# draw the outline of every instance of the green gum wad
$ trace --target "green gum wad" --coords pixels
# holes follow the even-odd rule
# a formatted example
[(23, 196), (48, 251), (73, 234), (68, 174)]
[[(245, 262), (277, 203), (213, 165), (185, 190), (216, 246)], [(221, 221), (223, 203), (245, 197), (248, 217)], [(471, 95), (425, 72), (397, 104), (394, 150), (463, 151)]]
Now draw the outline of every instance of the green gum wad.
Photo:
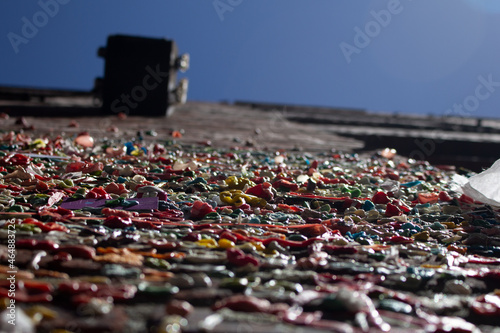
[(54, 180), (54, 182), (58, 187), (63, 188), (70, 188), (75, 186), (73, 181), (70, 179), (65, 179), (63, 180)]
[(167, 260), (156, 258), (146, 258), (144, 264), (149, 267), (169, 270), (171, 268), (171, 264), (166, 261)]
[(88, 192), (89, 191), (85, 188), (81, 187), (73, 194), (72, 198), (75, 199), (85, 199), (85, 197)]
[(153, 285), (146, 282), (145, 282), (138, 284), (138, 291), (142, 293), (148, 294), (156, 296), (170, 296), (179, 292), (179, 288), (175, 286), (169, 285), (171, 284), (157, 285)]
[(45, 194), (36, 194), (29, 197), (28, 202), (34, 206), (41, 206), (45, 205), (50, 197), (49, 195)]
[(361, 195), (361, 191), (360, 189), (355, 187), (351, 188), (349, 188), (349, 187), (345, 185), (341, 187), (341, 193), (349, 193), (352, 198), (355, 198), (360, 196)]

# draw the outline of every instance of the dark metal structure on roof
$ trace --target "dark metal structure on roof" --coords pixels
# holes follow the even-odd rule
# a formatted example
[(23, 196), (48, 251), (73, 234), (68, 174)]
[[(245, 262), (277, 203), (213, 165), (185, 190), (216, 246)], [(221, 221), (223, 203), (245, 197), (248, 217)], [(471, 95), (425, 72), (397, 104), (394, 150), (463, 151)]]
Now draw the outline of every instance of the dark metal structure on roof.
[(122, 112), (128, 115), (155, 116), (165, 116), (175, 105), (184, 103), (187, 99), (188, 81), (185, 77), (177, 81), (177, 71), (186, 71), (189, 67), (189, 55), (185, 54), (180, 55), (175, 41), (171, 40), (119, 35), (108, 36), (106, 47), (100, 48), (97, 54), (105, 59), (105, 68), (104, 77), (96, 79), (95, 88), (91, 91), (81, 91), (24, 87), (0, 87), (0, 110), (35, 116), (95, 116), (101, 114), (116, 114)]
[(102, 90), (103, 110), (107, 112), (118, 113), (122, 112), (131, 115), (138, 115), (161, 116), (166, 114), (171, 105), (185, 102), (187, 94), (187, 79), (182, 79), (177, 84), (177, 70), (186, 71), (189, 66), (189, 55), (179, 55), (176, 43), (171, 40), (135, 37), (119, 35), (109, 37), (105, 48), (99, 49), (99, 55), (105, 59), (105, 71), (102, 83)]

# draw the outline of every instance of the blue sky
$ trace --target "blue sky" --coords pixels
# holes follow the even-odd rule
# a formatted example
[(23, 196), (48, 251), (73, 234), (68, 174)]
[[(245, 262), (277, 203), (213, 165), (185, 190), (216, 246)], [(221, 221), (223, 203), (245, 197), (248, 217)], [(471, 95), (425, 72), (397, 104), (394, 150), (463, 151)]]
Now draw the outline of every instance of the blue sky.
[[(13, 85), (90, 90), (95, 77), (103, 75), (104, 61), (96, 56), (97, 47), (105, 45), (107, 36), (116, 33), (175, 39), (181, 51), (191, 54), (191, 69), (183, 75), (190, 79), (189, 99), (203, 101), (248, 101), (360, 108), (378, 111), (443, 115), (450, 114), (475, 117), (498, 117), (497, 108), (500, 104), (500, 41), (497, 36), (500, 29), (500, 0), (376, 0), (372, 1), (332, 0), (176, 0), (105, 0), (68, 0), (12, 1), (0, 2), (0, 85)], [(59, 8), (52, 16), (40, 14), (43, 4), (57, 3)], [(40, 26), (35, 34), (23, 30), (26, 21), (33, 22)]]

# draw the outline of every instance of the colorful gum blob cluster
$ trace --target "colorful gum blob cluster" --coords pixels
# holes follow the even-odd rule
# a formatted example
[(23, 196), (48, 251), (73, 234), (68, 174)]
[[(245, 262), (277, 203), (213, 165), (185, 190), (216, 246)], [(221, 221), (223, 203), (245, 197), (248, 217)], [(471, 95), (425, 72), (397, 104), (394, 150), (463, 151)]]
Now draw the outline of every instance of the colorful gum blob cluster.
[(387, 158), (379, 154), (361, 157), (354, 154), (330, 153), (319, 154), (279, 151), (267, 152), (244, 148), (222, 149), (204, 146), (182, 146), (173, 142), (111, 142), (86, 139), (83, 145), (72, 138), (36, 138), (10, 133), (3, 137), (0, 149), (0, 293), (3, 329), (8, 328), (11, 304), (15, 304), (16, 322), (35, 332), (216, 332), (248, 330), (272, 332), (280, 329), (339, 332), (413, 331), (418, 332), (479, 332), (500, 324), (500, 232), (498, 211), (463, 195), (454, 179), (459, 173), (450, 166), (436, 166), (397, 157)]

